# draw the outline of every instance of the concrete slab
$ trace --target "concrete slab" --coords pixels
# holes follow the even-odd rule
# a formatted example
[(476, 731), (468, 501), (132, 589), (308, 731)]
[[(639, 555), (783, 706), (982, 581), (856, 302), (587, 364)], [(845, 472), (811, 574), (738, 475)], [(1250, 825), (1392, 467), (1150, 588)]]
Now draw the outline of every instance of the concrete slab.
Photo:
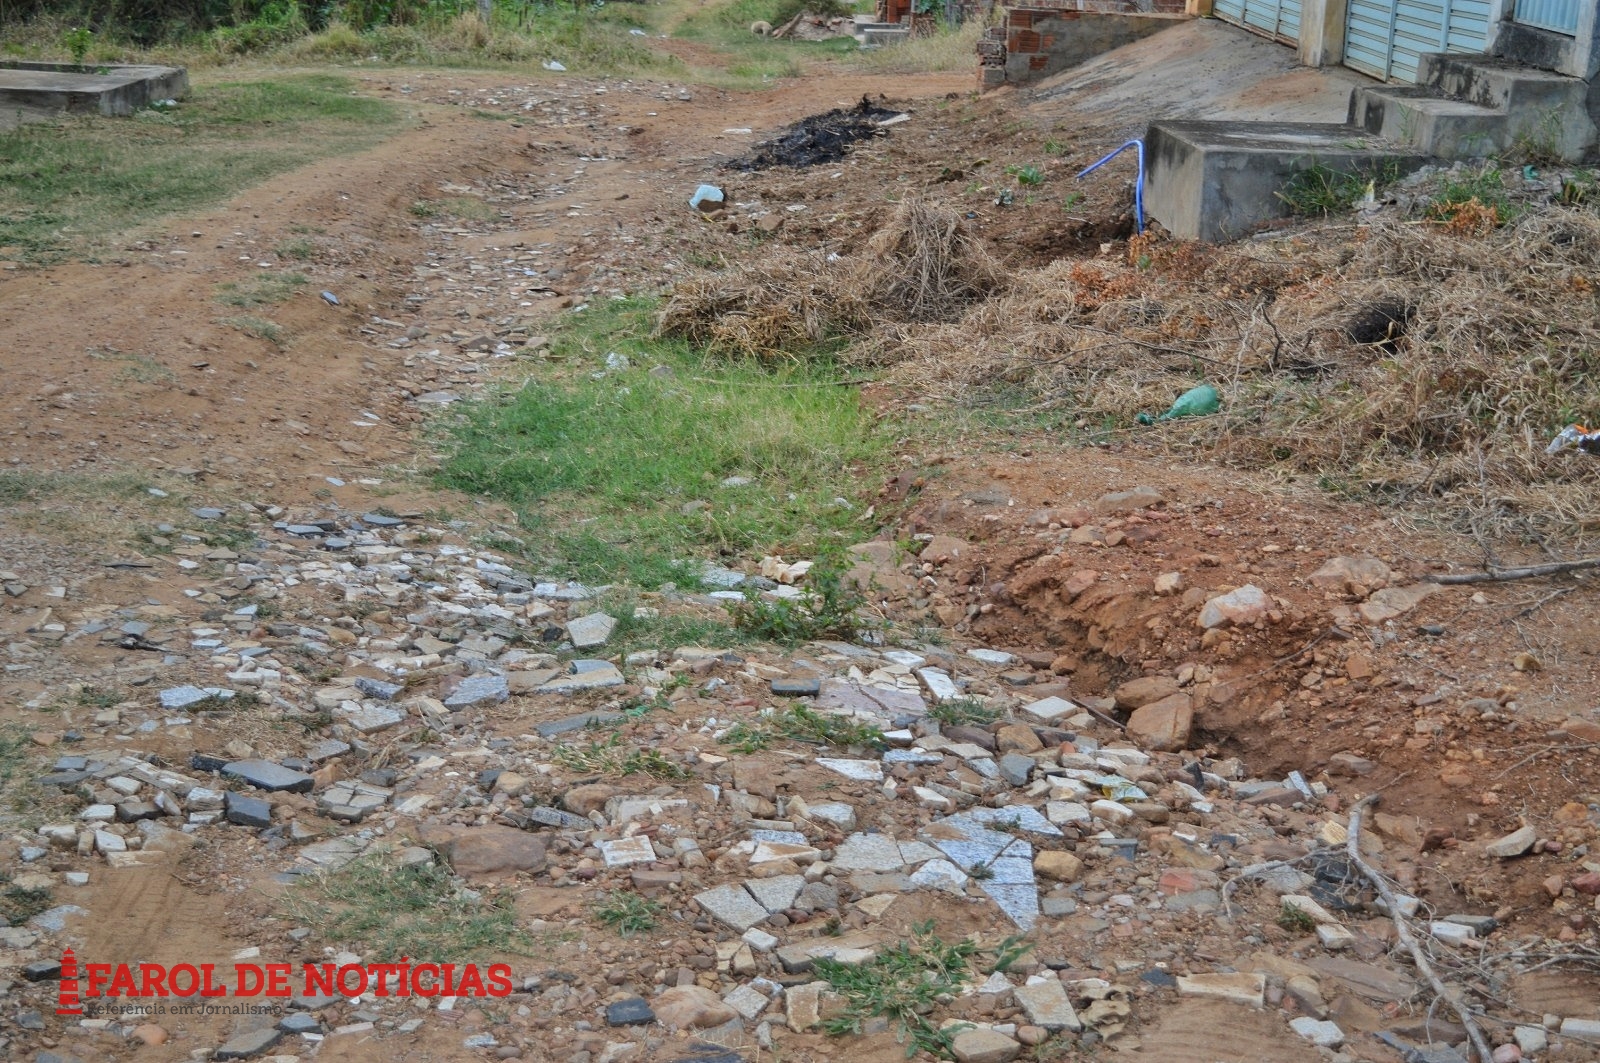
[(0, 128), (9, 128), (22, 121), (41, 121), (63, 114), (99, 114), (109, 116), (126, 116), (159, 100), (182, 97), (188, 93), (188, 75), (183, 68), (140, 65), (96, 66), (86, 73), (76, 71), (68, 64), (17, 61), (0, 63)]
[(1344, 173), (1387, 173), (1399, 176), (1423, 166), (1427, 158), (1347, 125), (1324, 123), (1165, 121), (1152, 124), (1145, 138), (1148, 170), (1145, 205), (1148, 213), (1178, 238), (1220, 242), (1242, 237), (1269, 221), (1287, 215), (1288, 208), (1279, 195), (1295, 173), (1320, 165)]

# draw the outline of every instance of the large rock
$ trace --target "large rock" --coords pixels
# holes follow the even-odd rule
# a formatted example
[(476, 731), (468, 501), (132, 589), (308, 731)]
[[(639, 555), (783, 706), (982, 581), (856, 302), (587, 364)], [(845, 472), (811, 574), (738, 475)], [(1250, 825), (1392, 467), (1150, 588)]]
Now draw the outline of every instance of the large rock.
[(1145, 705), (1168, 697), (1178, 692), (1180, 688), (1178, 681), (1170, 676), (1143, 676), (1121, 684), (1115, 690), (1113, 695), (1118, 708), (1127, 709), (1137, 709)]
[(657, 1021), (670, 1029), (681, 1030), (711, 1028), (732, 1021), (738, 1017), (738, 1013), (714, 992), (700, 985), (688, 985), (668, 989), (654, 999), (650, 1005)]
[(1020, 1043), (992, 1029), (981, 1027), (961, 1029), (955, 1034), (952, 1044), (953, 1054), (958, 1063), (1010, 1063), (1020, 1055), (1022, 1048)]
[(546, 866), (545, 843), (536, 835), (509, 827), (491, 826), (467, 828), (425, 823), (420, 830), (420, 840), (434, 849), (446, 859), (456, 873), (467, 876), (517, 872), (538, 872)]
[(1193, 722), (1192, 702), (1188, 694), (1179, 692), (1135, 710), (1125, 725), (1127, 737), (1141, 748), (1154, 752), (1169, 752), (1184, 749), (1189, 740)]
[(1347, 592), (1364, 594), (1387, 586), (1391, 577), (1391, 570), (1383, 562), (1371, 557), (1355, 558), (1340, 556), (1329, 560), (1308, 578), (1317, 586)]
[(1441, 589), (1440, 585), (1432, 583), (1420, 583), (1405, 587), (1391, 587), (1380, 590), (1371, 595), (1368, 600), (1358, 607), (1358, 611), (1366, 622), (1376, 624), (1403, 615), (1416, 607), (1420, 602)]
[(1265, 618), (1272, 607), (1271, 600), (1262, 589), (1252, 584), (1247, 584), (1232, 591), (1211, 599), (1202, 606), (1197, 625), (1208, 630), (1227, 624), (1237, 626), (1248, 626)]

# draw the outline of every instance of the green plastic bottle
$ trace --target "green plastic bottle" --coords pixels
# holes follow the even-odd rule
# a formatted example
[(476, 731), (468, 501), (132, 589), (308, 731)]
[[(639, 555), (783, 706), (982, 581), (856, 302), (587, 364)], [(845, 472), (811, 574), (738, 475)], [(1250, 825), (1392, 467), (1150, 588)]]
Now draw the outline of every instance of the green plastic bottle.
[(1169, 410), (1157, 419), (1163, 421), (1173, 419), (1210, 415), (1218, 412), (1220, 405), (1220, 396), (1217, 390), (1210, 385), (1200, 385), (1186, 392), (1177, 399)]

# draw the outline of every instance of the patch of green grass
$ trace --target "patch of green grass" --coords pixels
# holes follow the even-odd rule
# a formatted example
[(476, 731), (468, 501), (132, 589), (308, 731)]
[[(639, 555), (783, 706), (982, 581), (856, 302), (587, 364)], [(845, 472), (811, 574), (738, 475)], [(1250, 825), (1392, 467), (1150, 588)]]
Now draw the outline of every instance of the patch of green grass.
[(1044, 181), (1044, 173), (1039, 167), (1032, 165), (1014, 165), (1005, 167), (1005, 173), (1015, 179), (1020, 186), (1035, 186), (1042, 185)]
[(298, 272), (267, 273), (253, 274), (250, 279), (240, 283), (226, 283), (219, 286), (217, 300), (225, 305), (240, 308), (251, 308), (282, 303), (291, 297), (308, 283), (308, 277)]
[(1503, 172), (1497, 163), (1489, 162), (1479, 167), (1445, 175), (1434, 195), (1428, 200), (1424, 212), (1429, 220), (1449, 222), (1465, 211), (1492, 212), (1495, 225), (1503, 225), (1514, 220), (1526, 211), (1526, 207), (1511, 200), (1504, 183)]
[(657, 749), (639, 749), (623, 742), (620, 735), (613, 734), (606, 739), (579, 744), (573, 743), (560, 743), (555, 748), (551, 757), (555, 764), (574, 774), (595, 774), (621, 776), (643, 774), (662, 779), (680, 779), (688, 776), (688, 772)]
[(287, 894), (283, 904), (290, 917), (314, 930), (330, 944), (351, 948), (370, 962), (392, 962), (407, 956), (411, 962), (450, 962), (458, 964), (501, 954), (534, 955), (538, 941), (518, 926), (509, 899), (490, 892), (474, 893), (458, 885), (447, 867), (437, 864), (395, 868), (378, 855), (362, 856), (339, 870), (302, 878)]
[[(645, 649), (668, 650), (685, 645), (729, 647), (746, 643), (750, 639), (723, 619), (679, 612), (640, 616), (637, 598), (628, 594), (615, 594), (600, 603), (598, 608), (618, 620), (607, 642), (607, 653), (624, 654)], [(677, 581), (679, 589), (696, 587), (698, 583), (692, 572), (684, 570)]]
[(78, 706), (86, 708), (107, 709), (119, 704), (123, 699), (123, 692), (114, 687), (103, 688), (93, 685), (83, 685), (77, 692), (73, 700)]
[(828, 638), (854, 639), (863, 628), (873, 626), (863, 615), (867, 597), (846, 579), (842, 565), (830, 555), (821, 559), (807, 574), (803, 595), (795, 598), (766, 599), (754, 589), (747, 590), (745, 599), (734, 604), (730, 610), (735, 628), (754, 638), (788, 645)]
[(387, 103), (352, 95), (350, 80), (328, 75), (291, 75), (266, 80), (198, 85), (176, 110), (150, 121), (83, 115), (0, 132), (0, 256), (40, 263), (99, 254), (129, 231), (164, 216), (196, 211), (268, 178), (326, 156), (368, 149), (400, 123), (400, 111)]
[(879, 729), (844, 716), (818, 712), (802, 705), (793, 706), (761, 716), (750, 722), (739, 722), (723, 736), (722, 742), (738, 753), (746, 754), (769, 748), (774, 741), (791, 740), (845, 748), (854, 747), (882, 748), (885, 739)]
[(1301, 909), (1285, 903), (1280, 906), (1280, 910), (1276, 922), (1282, 928), (1294, 933), (1309, 933), (1315, 931), (1316, 923), (1313, 917)]
[(1292, 214), (1307, 216), (1322, 216), (1349, 211), (1359, 202), (1376, 180), (1374, 175), (1361, 172), (1346, 172), (1316, 162), (1294, 173), (1278, 195)]
[(53, 902), (52, 893), (48, 887), (22, 887), (8, 882), (4, 887), (0, 887), (0, 917), (5, 917), (9, 926), (20, 926), (33, 917), (50, 908)]
[(631, 891), (613, 890), (604, 901), (596, 907), (595, 914), (601, 921), (625, 937), (655, 929), (662, 908), (660, 904)]
[(54, 500), (74, 501), (127, 498), (143, 493), (150, 481), (128, 474), (95, 475), (17, 470), (0, 470), (0, 503), (10, 506)]
[(281, 350), (287, 345), (287, 334), (281, 326), (271, 320), (253, 315), (242, 315), (223, 319), (223, 323), (238, 329), (248, 335), (267, 341)]
[(978, 949), (972, 941), (946, 943), (933, 933), (933, 921), (913, 927), (913, 939), (896, 944), (865, 964), (849, 965), (830, 959), (816, 960), (813, 971), (845, 999), (844, 1010), (822, 1024), (829, 1035), (860, 1034), (866, 1020), (883, 1015), (895, 1024), (898, 1041), (906, 1045), (908, 1058), (920, 1050), (942, 1058), (952, 1058), (952, 1041), (957, 1028), (941, 1030), (927, 1018), (937, 1005), (957, 994), (972, 978), (971, 962)]
[(312, 258), (315, 252), (315, 246), (310, 240), (303, 237), (299, 237), (283, 242), (277, 245), (273, 251), (281, 258), (299, 261), (306, 261)]
[[(450, 427), (453, 439), (440, 476), (447, 486), (505, 501), (517, 510), (524, 553), (544, 571), (576, 578), (653, 587), (685, 579), (682, 563), (695, 558), (769, 554), (808, 558), (857, 540), (861, 530), (858, 474), (886, 461), (895, 425), (874, 422), (838, 368), (825, 358), (792, 361), (777, 367), (710, 360), (682, 341), (652, 339), (654, 301), (633, 299), (591, 306), (554, 337), (549, 361), (521, 386), (486, 401), (466, 405)], [(631, 369), (603, 372), (611, 351), (627, 355)], [(732, 477), (749, 478), (744, 485), (724, 485)]]
[(498, 212), (483, 199), (471, 196), (455, 196), (434, 200), (425, 199), (414, 202), (408, 209), (413, 216), (421, 218), (445, 217), (470, 221), (488, 221), (498, 216)]
[(974, 697), (960, 697), (945, 700), (932, 707), (929, 711), (929, 716), (945, 725), (965, 725), (986, 726), (999, 718), (1001, 714), (999, 710)]

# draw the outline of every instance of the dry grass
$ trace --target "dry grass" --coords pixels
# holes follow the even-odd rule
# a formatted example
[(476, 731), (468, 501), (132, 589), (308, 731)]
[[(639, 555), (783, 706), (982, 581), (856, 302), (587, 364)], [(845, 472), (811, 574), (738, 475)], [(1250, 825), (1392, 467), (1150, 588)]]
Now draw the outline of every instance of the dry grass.
[(976, 65), (976, 46), (985, 29), (985, 21), (974, 17), (954, 30), (911, 39), (901, 43), (865, 50), (847, 60), (850, 65), (875, 73), (912, 74), (935, 72), (968, 71)]
[[(808, 342), (843, 333), (857, 340), (846, 357), (885, 366), (890, 379), (917, 393), (958, 403), (998, 388), (1035, 395), (1037, 407), (1132, 441), (1245, 467), (1312, 476), (1341, 494), (1389, 502), (1427, 502), (1448, 524), (1494, 533), (1539, 529), (1565, 535), (1600, 530), (1594, 503), (1600, 464), (1585, 456), (1546, 457), (1542, 447), (1565, 423), (1600, 419), (1600, 218), (1587, 211), (1550, 208), (1501, 226), (1477, 211), (1467, 223), (1390, 220), (1220, 248), (1134, 239), (1124, 259), (1062, 260), (1006, 277), (949, 212), (907, 200), (862, 255), (832, 263), (784, 256), (775, 265), (698, 279), (678, 288), (662, 329), (734, 351), (772, 356), (796, 336)], [(1205, 381), (1224, 396), (1221, 415), (1142, 428), (1135, 415), (1161, 412), (1180, 394)]]
[[(1600, 462), (1546, 459), (1542, 445), (1564, 424), (1600, 413), (1600, 324), (1593, 278), (1600, 269), (1600, 219), (1587, 212), (1551, 210), (1504, 228), (1386, 222), (1315, 241), (1289, 238), (1216, 250), (1136, 241), (1128, 261), (1059, 262), (1017, 275), (1006, 292), (945, 327), (901, 327), (878, 352), (902, 382), (952, 399), (999, 382), (1032, 391), (1042, 403), (1093, 421), (1124, 426), (1141, 438), (1258, 468), (1275, 467), (1315, 475), (1340, 491), (1384, 499), (1445, 498), (1470, 522), (1496, 519), (1565, 528), (1600, 529), (1591, 501), (1600, 479)], [(1129, 424), (1136, 413), (1161, 411), (1182, 391), (1204, 380), (1220, 388), (1224, 415), (1148, 429)]]
[(836, 337), (864, 337), (877, 321), (908, 324), (950, 321), (1000, 287), (1004, 273), (979, 240), (967, 233), (959, 215), (912, 197), (901, 202), (886, 224), (871, 238), (867, 256), (830, 261), (818, 253), (779, 252), (755, 270), (702, 272), (678, 284), (660, 316), (659, 335), (683, 338), (721, 353), (769, 360), (793, 356), (796, 348), (813, 347)]

